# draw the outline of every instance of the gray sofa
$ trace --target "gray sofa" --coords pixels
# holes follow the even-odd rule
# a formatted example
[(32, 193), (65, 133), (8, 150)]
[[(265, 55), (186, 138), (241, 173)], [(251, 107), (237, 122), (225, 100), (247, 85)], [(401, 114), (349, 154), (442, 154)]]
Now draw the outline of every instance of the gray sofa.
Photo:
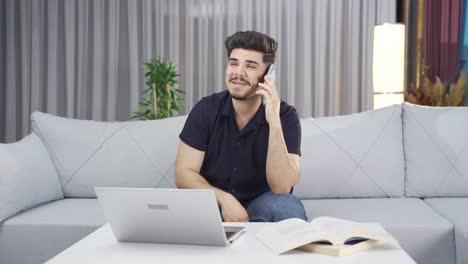
[[(364, 222), (380, 222), (417, 263), (468, 263), (468, 133), (468, 108), (432, 108), (405, 104), (344, 116), (301, 119), (302, 137), (301, 179), (293, 192), (302, 199), (310, 219), (319, 216), (329, 216)], [(13, 144), (0, 144), (0, 263), (42, 263), (60, 252), (101, 226), (106, 222), (93, 191), (93, 186), (117, 186), (174, 188), (174, 163), (178, 142), (178, 135), (183, 126), (186, 116), (153, 121), (117, 122), (110, 123), (68, 119), (37, 112), (31, 115), (33, 133)]]

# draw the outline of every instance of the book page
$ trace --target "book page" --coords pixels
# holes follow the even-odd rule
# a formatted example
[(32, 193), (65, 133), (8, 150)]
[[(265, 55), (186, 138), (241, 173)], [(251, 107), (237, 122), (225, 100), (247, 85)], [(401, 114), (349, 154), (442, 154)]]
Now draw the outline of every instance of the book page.
[[(350, 241), (354, 240), (363, 238), (376, 241), (381, 242), (393, 239), (379, 224), (371, 223), (360, 223), (339, 219), (328, 217), (318, 217), (309, 223), (297, 218), (288, 219), (269, 225), (262, 229), (257, 234), (257, 238), (275, 253), (278, 254), (297, 248), (304, 245), (316, 242), (323, 242), (318, 244), (324, 244), (328, 241), (335, 246), (340, 246), (344, 245), (346, 241)], [(362, 244), (367, 241), (361, 241)]]
[(270, 248), (274, 253), (281, 254), (277, 252), (284, 252), (300, 246), (306, 243), (312, 242), (310, 233), (311, 234), (318, 239), (323, 236), (323, 232), (316, 227), (311, 225), (305, 221), (295, 218), (291, 218), (270, 225), (260, 230), (257, 234), (257, 238)]
[(328, 236), (329, 240), (335, 245), (343, 245), (347, 241), (360, 238), (373, 239), (371, 240), (384, 241), (392, 239), (394, 238), (384, 230), (379, 224), (373, 223), (361, 223), (340, 219), (329, 217), (318, 217), (310, 222), (310, 225), (315, 226), (319, 229), (324, 231)]
[(351, 245), (348, 244), (339, 246), (329, 245), (324, 244), (316, 243), (307, 244), (298, 248), (300, 250), (311, 252), (335, 256), (344, 256), (352, 254), (358, 251), (365, 250), (377, 245), (382, 242), (374, 240), (367, 240)]

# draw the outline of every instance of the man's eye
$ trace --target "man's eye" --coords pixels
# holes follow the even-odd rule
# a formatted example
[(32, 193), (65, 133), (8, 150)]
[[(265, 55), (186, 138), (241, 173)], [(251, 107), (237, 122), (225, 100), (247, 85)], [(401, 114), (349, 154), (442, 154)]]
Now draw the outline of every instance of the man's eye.
[(238, 63), (232, 62), (230, 63), (229, 64), (229, 65), (234, 66), (238, 65), (236, 64)]
[(257, 68), (253, 65), (247, 65), (248, 68), (253, 68), (251, 69)]

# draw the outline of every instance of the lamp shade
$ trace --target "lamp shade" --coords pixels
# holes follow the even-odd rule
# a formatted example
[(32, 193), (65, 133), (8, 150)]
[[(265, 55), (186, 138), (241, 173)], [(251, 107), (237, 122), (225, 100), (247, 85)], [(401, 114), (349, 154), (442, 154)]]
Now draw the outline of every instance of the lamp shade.
[(397, 103), (397, 104), (403, 102), (405, 55), (405, 26), (402, 24), (384, 24), (375, 26), (374, 31), (373, 67), (373, 79), (374, 101), (374, 109), (383, 107)]

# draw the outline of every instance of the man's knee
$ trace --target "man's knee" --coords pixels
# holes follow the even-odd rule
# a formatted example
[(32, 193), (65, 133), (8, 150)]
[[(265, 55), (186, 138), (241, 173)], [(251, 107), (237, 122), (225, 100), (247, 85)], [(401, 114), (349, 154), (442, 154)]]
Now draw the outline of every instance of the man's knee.
[(262, 215), (267, 216), (265, 220), (268, 221), (275, 222), (283, 220), (290, 218), (299, 218), (307, 221), (307, 218), (304, 207), (302, 203), (298, 198), (293, 195), (289, 194), (273, 194), (268, 196), (268, 200), (261, 204), (263, 208), (259, 211), (263, 211), (263, 213), (259, 212), (261, 216)]
[(307, 220), (307, 218), (304, 207), (302, 203), (296, 196), (289, 194), (276, 194), (276, 199), (272, 199), (272, 208), (275, 212), (275, 221), (279, 221), (290, 218), (299, 218)]

